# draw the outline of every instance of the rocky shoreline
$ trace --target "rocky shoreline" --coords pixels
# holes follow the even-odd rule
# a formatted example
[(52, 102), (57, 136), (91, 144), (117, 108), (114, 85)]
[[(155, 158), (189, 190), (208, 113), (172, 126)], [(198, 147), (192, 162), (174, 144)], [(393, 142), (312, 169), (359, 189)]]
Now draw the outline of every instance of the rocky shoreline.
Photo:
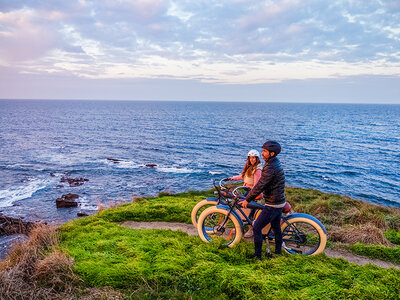
[(23, 221), (22, 218), (15, 218), (4, 216), (0, 211), (0, 260), (4, 258), (11, 247), (17, 242), (22, 241), (26, 241), (30, 232), (34, 227), (36, 223)]
[(28, 235), (31, 230), (34, 227), (35, 223), (31, 222), (26, 222), (21, 219), (23, 218), (15, 218), (4, 216), (0, 211), (0, 236), (18, 234), (23, 234)]
[[(9, 249), (17, 242), (27, 240), (29, 234), (34, 227), (42, 222), (34, 222), (24, 221), (22, 217), (12, 217), (4, 215), (0, 210), (0, 259), (3, 259), (6, 255)], [(57, 209), (62, 208), (78, 207), (80, 204), (76, 201), (79, 197), (79, 195), (72, 193), (67, 193), (56, 199), (55, 202)], [(59, 181), (64, 184), (67, 183), (71, 187), (78, 187), (90, 180), (85, 178), (72, 178), (63, 176)], [(77, 217), (86, 216), (90, 214), (81, 211), (77, 213)], [(59, 188), (64, 187), (62, 184), (56, 187)], [(54, 173), (50, 173), (50, 176), (54, 177)]]

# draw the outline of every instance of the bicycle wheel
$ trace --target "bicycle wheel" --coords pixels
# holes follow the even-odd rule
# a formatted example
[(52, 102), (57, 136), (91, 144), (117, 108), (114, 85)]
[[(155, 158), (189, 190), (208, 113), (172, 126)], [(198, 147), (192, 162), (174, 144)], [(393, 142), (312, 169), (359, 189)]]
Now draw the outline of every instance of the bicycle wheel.
[(281, 228), (283, 237), (283, 247), (285, 251), (291, 254), (314, 255), (321, 254), (324, 250), (326, 245), (327, 237), (323, 229), (314, 221), (310, 219), (303, 217), (296, 217), (291, 219), (290, 219), (283, 223)]
[(197, 228), (197, 225), (198, 219), (201, 213), (208, 207), (217, 205), (218, 202), (216, 201), (212, 201), (202, 200), (196, 204), (192, 210), (191, 215), (191, 220), (194, 227)]
[(227, 210), (220, 208), (215, 207), (217, 206), (212, 206), (203, 211), (200, 216), (198, 220), (198, 233), (201, 239), (206, 242), (218, 242), (222, 244), (227, 246), (232, 247), (240, 241), (242, 237), (242, 229), (238, 219), (234, 215), (230, 214), (227, 220), (223, 226), (220, 226), (224, 223), (225, 218), (228, 214)]

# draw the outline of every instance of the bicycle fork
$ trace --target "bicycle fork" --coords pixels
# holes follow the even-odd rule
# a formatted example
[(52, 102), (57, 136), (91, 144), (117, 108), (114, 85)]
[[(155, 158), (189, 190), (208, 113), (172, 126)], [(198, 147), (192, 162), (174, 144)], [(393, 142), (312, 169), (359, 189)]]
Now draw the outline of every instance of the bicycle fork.
[(217, 231), (223, 231), (221, 230), (225, 231), (225, 228), (224, 227), (228, 220), (231, 213), (231, 210), (229, 210), (227, 214), (225, 216), (221, 224), (217, 227)]

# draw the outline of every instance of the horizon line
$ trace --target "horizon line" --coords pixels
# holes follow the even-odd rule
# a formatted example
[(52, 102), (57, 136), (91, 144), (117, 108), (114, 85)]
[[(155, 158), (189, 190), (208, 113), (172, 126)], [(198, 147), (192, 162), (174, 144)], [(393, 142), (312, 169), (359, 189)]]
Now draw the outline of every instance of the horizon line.
[(41, 98), (0, 98), (0, 101), (106, 101), (113, 102), (111, 101), (126, 102), (203, 102), (226, 103), (273, 103), (302, 104), (350, 104), (373, 105), (400, 105), (400, 103), (392, 102), (356, 102), (334, 101), (326, 101), (322, 102), (314, 101), (284, 101), (270, 100), (260, 101), (248, 100), (250, 101), (242, 100), (181, 100), (177, 99), (173, 100), (167, 99), (147, 99), (143, 100), (139, 99), (75, 99), (71, 98), (69, 99), (65, 99), (57, 98), (59, 99)]

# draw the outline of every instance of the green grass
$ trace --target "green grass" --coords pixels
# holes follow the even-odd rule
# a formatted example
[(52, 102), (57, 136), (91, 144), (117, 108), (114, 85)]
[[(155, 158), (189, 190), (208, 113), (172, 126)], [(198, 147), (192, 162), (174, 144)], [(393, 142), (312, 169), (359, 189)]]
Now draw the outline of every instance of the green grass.
[[(376, 298), (397, 299), (400, 293), (400, 271), (395, 269), (386, 270), (373, 266), (359, 266), (351, 264), (342, 259), (329, 258), (324, 255), (309, 257), (294, 255), (285, 255), (260, 262), (247, 259), (247, 255), (253, 253), (253, 243), (242, 242), (233, 249), (210, 243), (203, 243), (197, 236), (189, 236), (185, 233), (168, 230), (135, 230), (119, 226), (116, 222), (131, 221), (164, 221), (190, 223), (190, 212), (196, 203), (213, 195), (212, 191), (205, 192), (191, 192), (174, 195), (162, 194), (155, 198), (143, 198), (127, 204), (103, 211), (96, 215), (69, 222), (61, 227), (61, 247), (75, 259), (74, 271), (82, 278), (85, 285), (93, 287), (109, 286), (122, 290), (127, 299), (152, 299), (156, 298), (195, 299), (240, 299), (287, 299)], [(331, 229), (343, 225), (354, 225), (366, 222), (369, 218), (377, 228), (389, 230), (385, 235), (395, 241), (397, 234), (392, 232), (399, 226), (396, 222), (400, 215), (399, 210), (389, 210), (337, 195), (327, 194), (314, 190), (287, 188), (287, 197), (295, 211), (309, 213), (317, 217)], [(397, 248), (356, 244), (349, 249), (354, 252), (361, 255), (397, 262), (399, 256)]]
[(400, 246), (394, 247), (389, 247), (378, 245), (368, 245), (357, 243), (348, 247), (354, 253), (360, 255), (366, 256), (372, 258), (390, 262), (397, 264), (400, 264)]
[(111, 286), (123, 290), (128, 298), (152, 298), (207, 299), (211, 298), (224, 299), (285, 299), (312, 298), (316, 299), (379, 298), (395, 299), (400, 294), (400, 271), (394, 269), (386, 270), (372, 266), (358, 266), (350, 264), (344, 260), (329, 258), (324, 255), (314, 257), (294, 256), (285, 255), (260, 262), (247, 259), (246, 255), (252, 253), (253, 247), (251, 243), (242, 242), (234, 249), (223, 247), (217, 244), (204, 243), (197, 237), (169, 230), (132, 230), (107, 221), (97, 216), (72, 221), (61, 227), (61, 247), (75, 259), (74, 271), (79, 274), (87, 285), (96, 287)]
[(101, 218), (105, 220), (114, 222), (133, 221), (156, 221), (179, 222), (191, 224), (191, 210), (198, 202), (208, 197), (214, 197), (213, 191), (199, 192), (189, 191), (191, 192), (172, 195), (166, 194), (161, 194), (156, 198), (143, 198), (137, 199), (132, 203), (124, 204), (115, 208), (105, 210), (100, 213)]
[(398, 231), (393, 229), (384, 233), (385, 237), (391, 242), (394, 244), (400, 245), (400, 231)]
[[(363, 226), (371, 226), (376, 228), (376, 232), (382, 232), (381, 235), (377, 235), (377, 240), (386, 231), (385, 236), (392, 242), (398, 240), (400, 221), (400, 209), (381, 207), (338, 195), (325, 193), (311, 189), (304, 189), (289, 187), (286, 189), (287, 201), (291, 203), (294, 211), (308, 213), (318, 218), (325, 226), (328, 232), (328, 240), (327, 247), (335, 247), (329, 239), (329, 237), (334, 235), (337, 242), (350, 245), (354, 243), (354, 238), (355, 234), (372, 236), (371, 234), (367, 234)], [(115, 208), (106, 210), (99, 213), (99, 218), (111, 222), (136, 221), (158, 221), (191, 223), (190, 215), (191, 211), (195, 204), (207, 197), (213, 197), (213, 190), (202, 192), (191, 192), (172, 195), (166, 194), (161, 194), (155, 198), (140, 198), (131, 203), (124, 204)], [(358, 253), (368, 257), (375, 258), (370, 251), (364, 251)], [(389, 261), (396, 263), (396, 260), (391, 259), (392, 255), (386, 255)], [(354, 228), (355, 225), (358, 229), (354, 232), (343, 228)]]

